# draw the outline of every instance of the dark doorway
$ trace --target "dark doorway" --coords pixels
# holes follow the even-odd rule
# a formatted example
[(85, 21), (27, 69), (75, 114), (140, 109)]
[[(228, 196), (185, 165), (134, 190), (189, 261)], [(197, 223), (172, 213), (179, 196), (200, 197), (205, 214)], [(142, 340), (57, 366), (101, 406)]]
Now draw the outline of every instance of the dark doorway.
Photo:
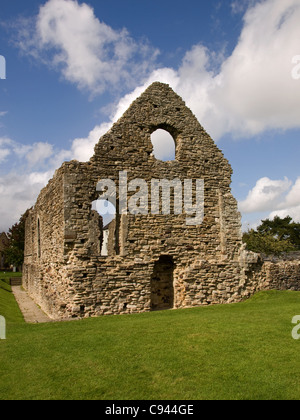
[(174, 265), (173, 258), (169, 256), (161, 256), (159, 260), (155, 264), (153, 272), (151, 279), (151, 311), (169, 309), (173, 308), (174, 302), (174, 292), (173, 279)]

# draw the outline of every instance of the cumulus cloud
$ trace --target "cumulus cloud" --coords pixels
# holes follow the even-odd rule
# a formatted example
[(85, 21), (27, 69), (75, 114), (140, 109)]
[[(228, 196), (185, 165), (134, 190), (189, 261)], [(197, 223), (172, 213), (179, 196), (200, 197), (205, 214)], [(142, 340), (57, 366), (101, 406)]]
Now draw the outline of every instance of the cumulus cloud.
[(20, 21), (18, 27), (17, 43), (21, 50), (39, 60), (59, 70), (66, 80), (76, 84), (79, 88), (86, 89), (94, 93), (101, 93), (108, 88), (112, 89), (123, 84), (131, 87), (151, 69), (159, 51), (152, 47), (145, 41), (135, 41), (130, 35), (126, 29), (116, 30), (98, 19), (95, 15), (93, 9), (85, 3), (80, 4), (76, 1), (70, 0), (49, 0), (40, 9), (38, 16), (33, 21)]
[(11, 171), (6, 176), (0, 176), (0, 189), (1, 203), (3, 204), (0, 209), (0, 231), (7, 231), (10, 226), (11, 226), (19, 220), (21, 215), (29, 208), (33, 205), (41, 189), (45, 186), (52, 175), (51, 171), (44, 172), (22, 173), (21, 174), (15, 171)]
[(12, 140), (8, 138), (0, 138), (0, 163), (4, 162), (11, 152), (11, 148)]
[(258, 0), (233, 0), (230, 5), (232, 13), (235, 14), (237, 14), (244, 13), (247, 8), (249, 8), (249, 6), (253, 6), (257, 1)]
[(221, 110), (227, 108), (225, 115), (229, 117), (223, 130), (250, 135), (256, 134), (268, 129), (285, 129), (299, 127), (298, 111), (300, 102), (300, 90), (291, 75), (292, 69), (291, 60), (299, 50), (300, 27), (298, 23), (300, 18), (300, 5), (298, 0), (287, 0), (283, 2), (279, 0), (269, 0), (258, 4), (246, 12), (244, 19), (244, 26), (238, 44), (230, 57), (224, 62), (218, 79), (219, 85), (215, 92), (215, 98), (218, 102)]
[[(237, 2), (231, 2), (233, 12), (240, 11), (247, 6), (247, 10), (243, 18), (243, 28), (236, 46), (230, 56), (226, 56), (225, 51), (214, 52), (201, 44), (195, 45), (186, 53), (178, 69), (164, 68), (154, 68), (157, 50), (147, 44), (133, 40), (125, 29), (115, 30), (99, 20), (91, 7), (86, 4), (71, 0), (50, 0), (42, 6), (33, 26), (35, 32), (28, 34), (24, 28), (18, 32), (20, 48), (40, 58), (51, 55), (51, 64), (61, 71), (64, 77), (81, 88), (87, 88), (94, 93), (102, 93), (106, 88), (112, 90), (121, 83), (128, 88), (136, 86), (134, 90), (120, 99), (107, 124), (111, 124), (117, 120), (136, 97), (152, 82), (157, 80), (168, 83), (180, 94), (205, 128), (216, 141), (227, 133), (241, 137), (249, 137), (271, 129), (285, 129), (299, 128), (300, 89), (299, 81), (292, 77), (293, 69), (292, 59), (299, 53), (300, 25), (300, 7), (299, 0), (266, 0), (261, 2), (243, 1), (242, 9), (237, 7)], [(87, 138), (77, 139), (73, 146), (77, 149), (93, 150), (90, 133)], [(99, 126), (90, 131), (98, 132)], [(91, 155), (86, 152), (84, 158)]]
[(295, 207), (288, 208), (281, 210), (276, 210), (270, 213), (269, 217), (272, 221), (273, 220), (275, 216), (279, 216), (280, 218), (284, 218), (288, 216), (292, 217), (293, 221), (297, 223), (300, 223), (300, 204), (297, 206), (293, 206)]
[[(155, 80), (167, 83), (180, 94), (209, 134), (216, 140), (229, 133), (239, 137), (256, 135), (270, 129), (286, 130), (300, 127), (299, 113), (300, 105), (300, 82), (292, 77), (294, 65), (291, 60), (300, 53), (299, 41), (300, 37), (300, 0), (285, 0), (243, 1), (242, 9), (235, 0), (231, 3), (233, 13), (240, 13), (247, 6), (243, 21), (243, 28), (235, 48), (229, 56), (223, 51), (216, 52), (199, 43), (187, 51), (178, 69), (154, 67), (158, 51), (147, 43), (134, 40), (126, 29), (114, 29), (99, 20), (89, 5), (72, 0), (48, 0), (40, 9), (39, 13), (29, 25), (24, 20), (18, 25), (17, 42), (22, 51), (60, 71), (64, 78), (79, 87), (94, 93), (100, 93), (121, 85), (131, 92), (122, 97), (113, 109), (108, 121), (93, 128), (86, 137), (74, 139), (69, 150), (54, 150), (51, 145), (41, 144), (35, 150), (27, 146), (14, 148), (12, 144), (0, 142), (0, 161), (5, 161), (12, 152), (25, 156), (28, 164), (33, 172), (41, 159), (47, 169), (58, 167), (62, 161), (74, 159), (86, 161), (92, 156), (95, 145), (101, 137), (139, 95)], [(297, 208), (298, 182), (293, 186), (289, 179), (273, 180), (266, 177), (259, 180), (248, 196), (240, 205), (242, 212), (269, 211), (286, 211)], [(47, 171), (41, 172), (50, 176)]]
[(283, 180), (272, 180), (267, 177), (265, 177), (258, 180), (255, 186), (248, 194), (247, 198), (239, 203), (239, 209), (245, 214), (249, 213), (269, 211), (277, 207), (282, 203), (284, 194), (288, 191), (292, 183), (286, 178)]
[[(88, 161), (93, 155), (95, 146), (101, 137), (103, 135), (111, 128), (114, 123), (118, 121), (136, 98), (139, 97), (150, 84), (158, 80), (163, 83), (169, 83), (175, 90), (178, 85), (179, 78), (173, 69), (163, 68), (152, 72), (144, 84), (139, 86), (129, 93), (125, 95), (112, 107), (111, 114), (108, 121), (96, 126), (90, 131), (86, 137), (72, 139), (71, 149), (67, 150), (63, 150), (55, 155), (55, 161), (57, 165), (64, 160), (71, 160)], [(157, 155), (162, 159), (167, 159), (173, 154), (172, 150), (169, 157), (168, 149), (163, 140), (164, 135), (154, 140)]]
[[(208, 132), (217, 140), (227, 133), (241, 137), (249, 137), (263, 132), (270, 129), (279, 129), (284, 130), (300, 127), (300, 121), (298, 117), (298, 111), (300, 107), (300, 88), (299, 81), (292, 77), (294, 66), (291, 61), (299, 52), (300, 27), (298, 23), (300, 19), (300, 7), (299, 0), (265, 0), (249, 7), (243, 18), (244, 25), (238, 43), (230, 56), (225, 56), (224, 52), (217, 53), (200, 44), (193, 47), (186, 54), (181, 65), (176, 71), (176, 88)], [(174, 77), (170, 78), (173, 83)]]
[[(51, 160), (55, 157), (55, 152), (53, 146), (47, 143), (38, 142), (32, 145), (23, 145), (9, 138), (0, 138), (0, 160), (1, 164), (0, 185), (0, 195), (2, 204), (0, 208), (0, 231), (7, 231), (9, 227), (16, 223), (24, 212), (33, 205), (40, 191), (47, 183), (53, 174), (55, 170)], [(6, 165), (10, 156), (13, 156), (13, 163)]]
[(31, 166), (36, 164), (38, 163), (43, 165), (44, 161), (51, 157), (53, 154), (53, 146), (48, 143), (45, 143), (39, 142), (32, 145), (26, 155), (26, 158)]
[(285, 199), (277, 209), (271, 212), (270, 218), (274, 218), (274, 216), (278, 216), (282, 217), (291, 216), (295, 222), (300, 222), (300, 176), (295, 183), (286, 195)]
[(70, 150), (62, 150), (56, 153), (52, 160), (53, 165), (58, 166), (65, 160), (77, 160), (83, 162), (87, 161), (93, 156), (94, 152), (94, 147), (98, 142), (101, 136), (105, 134), (111, 127), (113, 121), (103, 123), (93, 128), (86, 137), (82, 138), (75, 138), (72, 142)]
[(284, 202), (283, 207), (292, 207), (300, 205), (300, 177), (299, 177), (289, 192), (286, 197), (285, 204)]
[(246, 214), (264, 212), (268, 215), (268, 218), (272, 219), (276, 216), (285, 217), (289, 215), (296, 221), (300, 223), (300, 176), (294, 183), (285, 177), (283, 180), (272, 180), (266, 177), (265, 177), (258, 180), (254, 188), (250, 190), (246, 199), (240, 202), (239, 203), (239, 208), (242, 213)]
[(9, 155), (10, 154), (10, 150), (8, 149), (0, 149), (0, 163), (6, 159)]
[(42, 142), (37, 142), (30, 145), (24, 145), (9, 138), (0, 138), (0, 161), (5, 162), (10, 155), (13, 155), (15, 159), (17, 166), (24, 161), (24, 158), (30, 167), (41, 166), (54, 155), (54, 147), (48, 143)]
[[(297, 23), (300, 19), (300, 5), (298, 0), (267, 0), (259, 3), (249, 2), (250, 6), (244, 16), (244, 26), (235, 49), (229, 57), (225, 56), (223, 51), (217, 53), (200, 44), (192, 47), (185, 55), (178, 69), (158, 68), (152, 71), (142, 84), (120, 99), (111, 116), (110, 124), (117, 120), (137, 96), (154, 81), (166, 82), (181, 95), (203, 126), (215, 140), (219, 140), (222, 136), (229, 133), (237, 137), (248, 137), (262, 133), (267, 130), (300, 128), (299, 112), (300, 106), (300, 83), (292, 77), (293, 66), (292, 59), (299, 51), (300, 27)], [(91, 152), (91, 136), (81, 140), (83, 148), (85, 143)], [(76, 146), (79, 147), (79, 139)]]

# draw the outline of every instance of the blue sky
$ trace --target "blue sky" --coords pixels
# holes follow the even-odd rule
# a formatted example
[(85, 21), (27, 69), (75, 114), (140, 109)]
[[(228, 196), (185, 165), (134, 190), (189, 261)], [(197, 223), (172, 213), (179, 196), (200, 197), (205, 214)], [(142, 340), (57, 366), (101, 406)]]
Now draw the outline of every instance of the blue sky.
[[(1, 0), (0, 21), (0, 54), (6, 60), (6, 78), (0, 81), (0, 231), (8, 229), (28, 207), (33, 205), (39, 192), (64, 160), (89, 160), (97, 141), (150, 83), (157, 80), (167, 83), (185, 100), (200, 122), (217, 143), (233, 167), (232, 191), (239, 203), (244, 227), (254, 226), (264, 218), (289, 214), (300, 223), (300, 65), (300, 0), (181, 1), (173, 0), (92, 0), (88, 1), (60, 0)], [(168, 154), (164, 147), (160, 147), (162, 153)]]

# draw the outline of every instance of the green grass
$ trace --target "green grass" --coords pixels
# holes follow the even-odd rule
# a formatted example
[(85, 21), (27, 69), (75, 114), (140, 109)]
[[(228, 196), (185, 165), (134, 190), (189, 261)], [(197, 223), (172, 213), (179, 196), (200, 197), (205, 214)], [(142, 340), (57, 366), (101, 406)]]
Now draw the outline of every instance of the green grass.
[[(11, 291), (11, 287), (7, 281), (0, 279), (0, 315), (5, 316), (6, 322), (15, 323), (20, 323), (25, 322), (19, 308)], [(1, 360), (1, 342), (0, 340), (0, 362)]]
[[(22, 273), (5, 272), (1, 271), (0, 272), (0, 287), (4, 288), (7, 286), (3, 285), (6, 283), (9, 286), (10, 282), (10, 278), (15, 277), (22, 277)], [(11, 289), (9, 288), (7, 290), (11, 291)]]
[(18, 316), (11, 315), (17, 308), (10, 309), (8, 304), (4, 305), (5, 297), (12, 303), (8, 292), (0, 289), (0, 313), (7, 317), (7, 340), (0, 341), (0, 399), (23, 399), (27, 400), (54, 399), (152, 400), (159, 399), (201, 400), (206, 399), (239, 399), (288, 400), (300, 398), (300, 341), (292, 340), (291, 331), (294, 326), (291, 322), (294, 315), (300, 315), (300, 292), (279, 291), (261, 292), (245, 302), (228, 305), (221, 305), (180, 310), (156, 312), (133, 315), (111, 316), (66, 322), (33, 325), (24, 323)]
[(10, 281), (8, 280), (12, 277), (22, 277), (22, 273), (18, 272), (8, 272), (0, 271), (0, 278), (1, 280)]

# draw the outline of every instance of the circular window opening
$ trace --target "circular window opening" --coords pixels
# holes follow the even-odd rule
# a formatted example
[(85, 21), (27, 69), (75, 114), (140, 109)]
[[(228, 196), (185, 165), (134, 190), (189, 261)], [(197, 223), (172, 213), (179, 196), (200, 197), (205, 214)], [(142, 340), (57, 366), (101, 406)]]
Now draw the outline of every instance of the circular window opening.
[(153, 146), (153, 154), (155, 158), (163, 161), (170, 161), (175, 160), (175, 143), (174, 139), (168, 131), (162, 129), (158, 129), (152, 133), (151, 137), (151, 141)]

